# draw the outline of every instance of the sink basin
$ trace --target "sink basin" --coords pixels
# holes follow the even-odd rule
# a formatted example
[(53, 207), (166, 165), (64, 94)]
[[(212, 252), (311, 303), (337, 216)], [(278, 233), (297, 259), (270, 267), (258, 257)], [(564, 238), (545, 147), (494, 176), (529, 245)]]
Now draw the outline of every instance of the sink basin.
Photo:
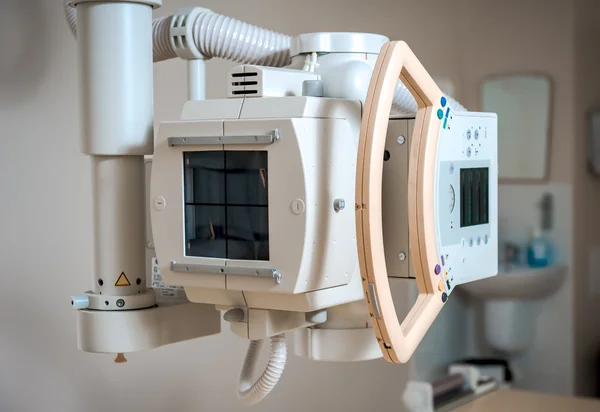
[(464, 291), (475, 298), (485, 300), (532, 300), (541, 299), (550, 296), (556, 292), (560, 287), (565, 278), (566, 272), (566, 266), (560, 265), (555, 265), (542, 268), (532, 268), (528, 266), (520, 265), (510, 265), (501, 264), (499, 267), (499, 272), (497, 276), (492, 277), (469, 283), (459, 285), (459, 289)]
[(483, 301), (483, 317), (485, 338), (490, 347), (505, 356), (515, 356), (525, 351), (531, 347), (534, 339), (537, 319), (542, 310), (543, 304), (543, 299), (552, 295), (560, 288), (566, 276), (567, 270), (566, 266), (560, 265), (555, 265), (542, 268), (533, 268), (522, 265), (499, 265), (499, 272), (497, 276), (459, 285), (458, 288), (474, 298)]

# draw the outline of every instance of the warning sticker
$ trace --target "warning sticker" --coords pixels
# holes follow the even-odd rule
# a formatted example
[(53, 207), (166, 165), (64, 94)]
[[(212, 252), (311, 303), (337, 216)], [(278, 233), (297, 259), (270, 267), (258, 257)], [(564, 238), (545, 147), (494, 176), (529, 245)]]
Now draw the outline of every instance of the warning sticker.
[(181, 286), (171, 286), (164, 283), (163, 278), (158, 265), (158, 261), (156, 257), (152, 257), (152, 288), (160, 290), (160, 297), (177, 297), (177, 291), (185, 289)]
[(115, 286), (131, 286), (131, 284), (126, 276), (124, 272), (122, 272), (117, 280), (115, 284)]

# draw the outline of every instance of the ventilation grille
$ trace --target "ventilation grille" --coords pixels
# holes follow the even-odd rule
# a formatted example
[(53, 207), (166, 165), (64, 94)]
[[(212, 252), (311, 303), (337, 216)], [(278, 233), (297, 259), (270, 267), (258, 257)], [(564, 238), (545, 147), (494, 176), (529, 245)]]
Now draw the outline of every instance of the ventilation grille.
[(250, 97), (259, 95), (259, 73), (256, 71), (250, 71), (246, 72), (230, 73), (230, 97)]

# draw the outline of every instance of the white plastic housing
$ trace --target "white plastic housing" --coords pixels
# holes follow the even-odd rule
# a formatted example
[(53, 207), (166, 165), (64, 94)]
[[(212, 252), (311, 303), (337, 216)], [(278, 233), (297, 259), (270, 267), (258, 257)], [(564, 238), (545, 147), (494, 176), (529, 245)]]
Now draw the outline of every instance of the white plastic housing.
[[(442, 126), (438, 143), (436, 166), (436, 186), (434, 192), (434, 205), (436, 224), (436, 239), (441, 262), (440, 280), (444, 291), (449, 295), (456, 285), (494, 276), (498, 273), (498, 173), (497, 150), (497, 115), (490, 113), (454, 112), (447, 108), (443, 112)], [(462, 172), (474, 168), (485, 168), (488, 174), (488, 223), (469, 226), (462, 224), (461, 213), (463, 207), (461, 193), (466, 184), (461, 180)]]
[(140, 3), (114, 2), (109, 3), (93, 2), (85, 2), (77, 5), (77, 35), (82, 113), (82, 152), (94, 155), (138, 155), (151, 154), (153, 146), (153, 89), (152, 50), (152, 6)]
[[(323, 82), (323, 90), (326, 97), (365, 101), (366, 96), (374, 66), (379, 54), (362, 52), (364, 53), (334, 53), (318, 56), (317, 65), (314, 73), (318, 74)], [(288, 68), (301, 70), (305, 61), (305, 56), (301, 55), (292, 58), (292, 62)]]
[(220, 333), (220, 313), (211, 306), (178, 301), (160, 302), (157, 306), (142, 310), (118, 311), (77, 310), (77, 323), (78, 345), (79, 349), (87, 352), (106, 353), (125, 353), (156, 348), (168, 344)]
[[(97, 294), (116, 296), (135, 295), (145, 292), (146, 288), (145, 263), (145, 247), (144, 186), (145, 182), (144, 171), (144, 158), (140, 156), (102, 156), (92, 158), (94, 214), (94, 242), (95, 256), (93, 292)], [(121, 279), (121, 274), (126, 277)]]
[(228, 83), (228, 97), (232, 98), (249, 97), (273, 97), (302, 96), (302, 85), (304, 80), (318, 80), (320, 76), (314, 73), (306, 71), (248, 65), (236, 66), (229, 72)]
[(365, 101), (366, 96), (374, 66), (381, 48), (388, 38), (382, 35), (363, 33), (310, 33), (294, 37), (291, 44), (292, 61), (288, 68), (300, 70), (304, 67), (307, 54), (318, 52), (317, 63), (313, 71), (318, 74), (323, 82), (324, 96), (329, 97)]
[[(241, 100), (192, 102), (198, 117), (212, 117), (220, 120), (192, 120), (161, 123), (153, 161), (151, 184), (151, 206), (157, 198), (164, 199), (164, 206), (151, 208), (152, 229), (161, 272), (166, 283), (191, 287), (250, 292), (267, 292), (276, 299), (275, 294), (298, 294), (345, 285), (357, 276), (358, 266), (355, 241), (354, 205), (354, 175), (347, 172), (355, 169), (360, 109), (358, 102), (306, 97), (247, 99)], [(268, 209), (270, 257), (268, 261), (254, 261), (186, 256), (183, 232), (183, 152), (203, 150), (259, 150), (268, 152)], [(169, 148), (168, 137), (229, 136), (264, 134), (278, 129), (280, 139), (271, 144), (175, 146)], [(172, 261), (187, 264), (218, 265), (232, 267), (276, 269), (281, 275), (281, 283), (275, 283), (272, 277), (174, 272), (170, 269)], [(347, 207), (339, 212), (334, 209), (334, 200), (345, 199)], [(341, 303), (333, 290), (332, 302), (319, 301), (325, 307)], [(350, 293), (350, 301), (358, 299), (360, 295)]]
[(315, 33), (307, 33), (301, 34), (293, 38), (290, 45), (290, 53), (291, 57), (315, 52), (323, 54), (328, 53), (365, 53), (378, 54), (382, 47), (390, 39), (385, 36), (377, 34), (352, 32), (317, 32)]
[(311, 328), (305, 328), (294, 331), (294, 351), (296, 355), (320, 361), (361, 361), (381, 358), (382, 354), (372, 329), (365, 300), (361, 300), (347, 304), (333, 307), (327, 310), (327, 320)]

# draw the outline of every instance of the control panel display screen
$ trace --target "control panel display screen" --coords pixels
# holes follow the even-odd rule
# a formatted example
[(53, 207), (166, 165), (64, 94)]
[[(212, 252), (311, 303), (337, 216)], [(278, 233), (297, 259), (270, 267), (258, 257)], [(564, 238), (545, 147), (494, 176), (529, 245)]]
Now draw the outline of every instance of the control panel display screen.
[(460, 170), (460, 227), (467, 227), (485, 224), (489, 223), (489, 168), (466, 168)]

